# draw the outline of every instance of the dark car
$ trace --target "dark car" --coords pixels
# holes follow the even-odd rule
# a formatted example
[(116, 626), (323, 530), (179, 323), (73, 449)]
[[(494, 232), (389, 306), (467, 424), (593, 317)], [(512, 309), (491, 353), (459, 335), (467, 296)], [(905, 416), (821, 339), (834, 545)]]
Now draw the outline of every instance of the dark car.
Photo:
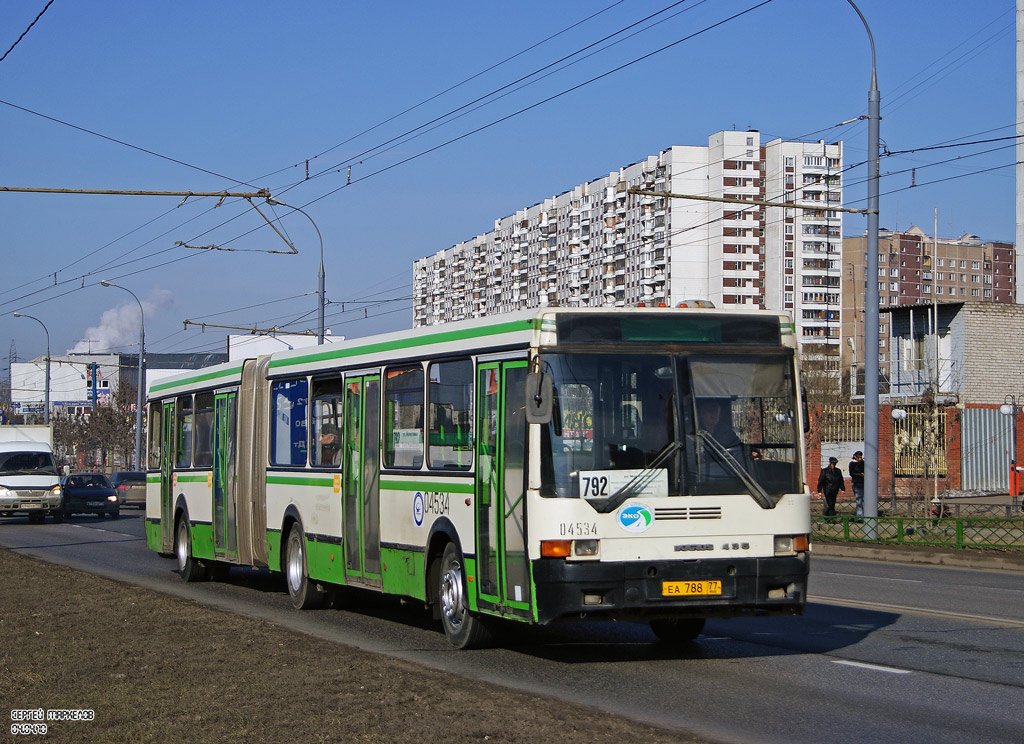
[(146, 506), (146, 473), (138, 471), (121, 471), (113, 473), (111, 477), (111, 482), (116, 491), (121, 506), (132, 506), (142, 509)]
[(63, 501), (63, 512), (66, 517), (79, 513), (91, 513), (101, 516), (107, 514), (114, 519), (119, 518), (119, 502), (117, 493), (107, 477), (101, 473), (75, 473), (65, 476), (61, 481)]

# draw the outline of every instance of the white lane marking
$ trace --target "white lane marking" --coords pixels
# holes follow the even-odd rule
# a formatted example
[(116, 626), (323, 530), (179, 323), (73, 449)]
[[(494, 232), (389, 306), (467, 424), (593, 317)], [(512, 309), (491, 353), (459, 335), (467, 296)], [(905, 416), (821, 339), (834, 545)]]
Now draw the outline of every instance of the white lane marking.
[(821, 575), (829, 575), (862, 578), (874, 580), (910, 583), (925, 583), (921, 580), (913, 580), (866, 575), (822, 571), (817, 573)]
[(832, 660), (832, 663), (859, 668), (895, 674), (912, 674), (911, 670), (901, 669), (859, 662), (843, 660)]
[(974, 621), (993, 624), (998, 627), (1024, 627), (1024, 621), (1002, 617), (987, 616), (968, 613), (905, 606), (893, 604), (871, 602), (812, 595), (808, 595), (808, 602), (813, 602), (831, 605), (919, 615), (940, 617), (950, 619)]

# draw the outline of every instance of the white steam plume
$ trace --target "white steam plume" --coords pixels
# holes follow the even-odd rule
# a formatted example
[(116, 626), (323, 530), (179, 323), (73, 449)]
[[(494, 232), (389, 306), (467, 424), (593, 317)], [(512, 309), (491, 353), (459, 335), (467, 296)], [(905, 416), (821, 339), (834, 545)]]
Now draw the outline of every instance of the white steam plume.
[[(84, 332), (83, 338), (68, 353), (112, 353), (132, 346), (137, 353), (139, 334), (139, 305), (130, 300), (104, 312), (98, 325), (90, 327)], [(152, 291), (146, 299), (141, 299), (147, 325), (159, 315), (159, 312), (173, 304), (172, 294), (169, 290), (157, 289)]]

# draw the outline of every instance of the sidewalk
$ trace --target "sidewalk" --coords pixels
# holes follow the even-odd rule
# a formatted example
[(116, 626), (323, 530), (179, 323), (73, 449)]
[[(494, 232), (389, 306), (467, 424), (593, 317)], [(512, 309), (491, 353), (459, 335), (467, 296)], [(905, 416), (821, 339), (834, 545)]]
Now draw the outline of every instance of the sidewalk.
[(872, 545), (868, 544), (831, 541), (812, 541), (811, 556), (852, 558), (857, 559), (947, 566), (949, 567), (1015, 571), (1024, 572), (1024, 553), (1008, 551), (993, 551), (947, 549), (913, 546)]

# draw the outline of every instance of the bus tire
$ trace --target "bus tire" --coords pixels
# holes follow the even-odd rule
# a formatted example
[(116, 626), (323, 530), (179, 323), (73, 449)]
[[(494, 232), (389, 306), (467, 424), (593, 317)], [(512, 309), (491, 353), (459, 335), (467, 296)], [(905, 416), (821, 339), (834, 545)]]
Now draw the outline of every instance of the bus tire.
[(287, 587), (293, 606), (300, 610), (322, 608), (326, 594), (309, 581), (306, 555), (306, 545), (303, 530), (299, 524), (295, 523), (289, 531), (286, 543), (285, 562), (285, 571)]
[(468, 649), (487, 647), (492, 641), (492, 635), (481, 618), (468, 609), (463, 556), (457, 545), (450, 542), (446, 545), (439, 564), (438, 591), (438, 605), (445, 634), (450, 644), (457, 649)]
[(659, 640), (668, 643), (684, 643), (693, 641), (700, 635), (706, 622), (705, 618), (681, 618), (673, 619), (650, 620), (649, 625)]
[(202, 581), (207, 579), (207, 569), (201, 562), (194, 558), (191, 552), (190, 529), (187, 511), (179, 515), (175, 532), (175, 553), (177, 560), (180, 578), (187, 583)]

